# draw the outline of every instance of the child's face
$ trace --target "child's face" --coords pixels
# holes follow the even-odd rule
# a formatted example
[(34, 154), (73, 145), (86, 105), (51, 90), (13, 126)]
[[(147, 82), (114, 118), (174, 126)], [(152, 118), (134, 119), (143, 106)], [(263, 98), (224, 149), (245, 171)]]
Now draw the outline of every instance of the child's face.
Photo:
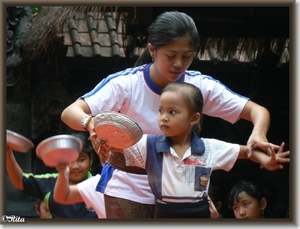
[(186, 135), (190, 132), (193, 125), (193, 115), (191, 115), (189, 109), (184, 100), (182, 96), (181, 92), (177, 92), (167, 91), (162, 94), (160, 98), (159, 108), (158, 121), (158, 125), (162, 132), (165, 136), (170, 137)]
[(36, 209), (37, 213), (39, 216), (39, 218), (50, 218), (50, 212), (45, 202), (43, 201), (41, 201), (39, 206), (35, 207), (38, 209)]
[(70, 169), (69, 177), (70, 181), (75, 184), (80, 182), (86, 179), (87, 175), (92, 163), (92, 161), (88, 154), (85, 152), (81, 152), (78, 157), (77, 160), (70, 164), (69, 165), (69, 171)]
[(263, 199), (265, 200), (264, 198), (260, 201), (253, 197), (249, 195), (244, 191), (238, 195), (239, 201), (235, 200), (233, 206), (233, 211), (236, 218), (244, 219), (249, 218), (263, 218), (263, 210), (265, 209), (266, 205), (263, 204)]

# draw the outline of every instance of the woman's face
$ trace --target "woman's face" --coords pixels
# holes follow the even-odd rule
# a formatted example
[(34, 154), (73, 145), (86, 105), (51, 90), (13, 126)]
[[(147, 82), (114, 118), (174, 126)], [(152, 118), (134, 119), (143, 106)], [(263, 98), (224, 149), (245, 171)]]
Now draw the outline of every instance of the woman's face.
[(259, 201), (255, 198), (251, 196), (244, 191), (238, 195), (239, 201), (235, 200), (233, 206), (233, 211), (236, 218), (244, 219), (249, 218), (249, 219), (254, 218), (262, 218), (264, 217), (263, 212), (266, 206), (266, 200), (264, 197), (263, 199)]
[(77, 160), (70, 164), (69, 165), (69, 171), (70, 169), (69, 178), (71, 183), (75, 184), (80, 182), (86, 179), (87, 175), (92, 164), (92, 160), (89, 155), (89, 154), (85, 152), (81, 152), (78, 157)]
[(150, 69), (150, 74), (151, 78), (155, 84), (160, 87), (164, 87), (168, 83), (177, 81), (181, 75), (185, 72), (192, 62), (194, 57), (194, 47), (187, 38), (182, 37), (172, 42), (160, 47), (156, 50), (154, 50), (152, 45), (149, 42), (148, 47), (150, 53), (153, 57), (154, 63)]

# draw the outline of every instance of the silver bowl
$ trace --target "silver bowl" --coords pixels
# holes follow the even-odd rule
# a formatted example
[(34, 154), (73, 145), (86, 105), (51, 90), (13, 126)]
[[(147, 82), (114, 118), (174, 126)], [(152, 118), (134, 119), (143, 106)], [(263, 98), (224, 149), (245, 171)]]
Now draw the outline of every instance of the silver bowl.
[(109, 111), (103, 111), (99, 113), (94, 117), (94, 126), (98, 139), (103, 140), (109, 146), (116, 148), (122, 149), (127, 148), (133, 145), (138, 142), (141, 138), (143, 134), (142, 130), (138, 124), (134, 120), (127, 116), (123, 114), (117, 112)]
[(10, 130), (6, 130), (6, 143), (9, 147), (15, 151), (23, 153), (26, 153), (29, 149), (34, 148), (34, 145), (30, 140), (23, 136), (15, 132)]
[(39, 144), (36, 149), (36, 153), (39, 158), (42, 159), (46, 166), (53, 167), (54, 167), (60, 163), (64, 163), (68, 164), (73, 162), (77, 159), (79, 154), (82, 150), (82, 143), (80, 139), (71, 135), (61, 134), (63, 135), (58, 135), (48, 138), (44, 140), (40, 143)]

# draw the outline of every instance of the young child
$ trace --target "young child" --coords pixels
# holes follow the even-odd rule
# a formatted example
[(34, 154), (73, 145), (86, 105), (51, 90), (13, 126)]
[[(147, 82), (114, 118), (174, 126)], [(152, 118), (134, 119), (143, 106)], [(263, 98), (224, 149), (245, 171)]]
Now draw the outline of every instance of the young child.
[(46, 218), (51, 218), (51, 215), (48, 207), (45, 201), (40, 199), (38, 199), (35, 203), (34, 207), (35, 207), (36, 212), (39, 218), (45, 219)]
[[(215, 170), (220, 169), (227, 171), (231, 169), (237, 159), (247, 159), (246, 146), (224, 142), (219, 140), (200, 138), (196, 135), (200, 133), (201, 127), (203, 100), (201, 91), (194, 85), (187, 83), (181, 83), (175, 82), (167, 85), (163, 90), (159, 101), (158, 124), (164, 135), (143, 135), (142, 139), (135, 145), (129, 148), (123, 150), (125, 157), (127, 166), (138, 166), (146, 169), (150, 186), (156, 198), (155, 205), (155, 218), (209, 218), (210, 214), (207, 197), (208, 193), (211, 173)], [(289, 156), (289, 152), (282, 153), (284, 145), (283, 143), (275, 156), (275, 149), (269, 149), (270, 157), (260, 150), (254, 149), (250, 159), (255, 162), (259, 163), (265, 168), (271, 171), (284, 168), (280, 163), (286, 163), (290, 160), (284, 157)]]
[(209, 189), (208, 188), (209, 201), (210, 199), (213, 205), (214, 205), (217, 212), (216, 214), (215, 212), (214, 218), (222, 218), (224, 217), (223, 213), (225, 197), (225, 191), (221, 189), (222, 188), (218, 185), (214, 184), (210, 182)]
[[(58, 177), (58, 173), (37, 174), (28, 173), (24, 173), (22, 169), (17, 162), (14, 156), (12, 149), (7, 146), (6, 149), (6, 165), (8, 174), (13, 185), (16, 189), (22, 190), (25, 195), (37, 198), (38, 199), (45, 200), (46, 206), (50, 213), (50, 218), (97, 218), (97, 215), (94, 209), (88, 207), (83, 202), (71, 205), (61, 204), (56, 202), (53, 197), (53, 192), (57, 177)], [(68, 182), (71, 184), (76, 184), (93, 176), (89, 171), (93, 162), (93, 157), (92, 155), (94, 151), (92, 144), (88, 139), (89, 135), (84, 132), (72, 132), (71, 135), (80, 139), (83, 144), (83, 149), (80, 153), (76, 161), (67, 166), (71, 172)]]
[(233, 210), (235, 218), (242, 219), (265, 218), (266, 209), (268, 204), (261, 187), (253, 182), (246, 181), (242, 180), (237, 183), (230, 191), (228, 198), (228, 204), (229, 208)]
[(233, 210), (235, 218), (242, 219), (268, 218), (286, 218), (279, 213), (281, 212), (276, 212), (276, 208), (272, 208), (271, 206), (274, 206), (275, 203), (270, 203), (268, 197), (267, 193), (265, 193), (263, 187), (258, 183), (253, 181), (249, 181), (241, 180), (232, 187), (229, 193), (228, 198), (228, 207)]
[(58, 203), (71, 205), (76, 204), (83, 202), (90, 208), (93, 208), (97, 214), (98, 218), (106, 218), (105, 206), (104, 201), (103, 193), (97, 192), (95, 191), (97, 183), (98, 183), (102, 175), (98, 174), (90, 178), (76, 184), (70, 184), (69, 181), (70, 174), (70, 170), (66, 164), (60, 164), (55, 167), (58, 173), (56, 183), (54, 189), (53, 196), (54, 200)]

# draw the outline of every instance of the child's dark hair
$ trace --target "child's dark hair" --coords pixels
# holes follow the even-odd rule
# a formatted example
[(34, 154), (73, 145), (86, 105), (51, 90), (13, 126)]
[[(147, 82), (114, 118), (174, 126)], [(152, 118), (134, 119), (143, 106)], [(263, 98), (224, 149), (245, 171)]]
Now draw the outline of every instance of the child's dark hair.
[(40, 207), (41, 203), (45, 200), (40, 199), (36, 199), (35, 204), (34, 205), (38, 207), (39, 211), (40, 209)]
[(264, 214), (265, 218), (278, 218), (278, 216), (275, 212), (270, 209), (271, 204), (268, 203), (268, 200), (266, 195), (263, 190), (263, 188), (260, 184), (259, 182), (241, 180), (235, 184), (231, 189), (228, 196), (228, 207), (233, 210), (233, 205), (234, 201), (239, 201), (239, 194), (244, 191), (245, 192), (249, 195), (256, 199), (259, 203), (262, 198), (266, 198), (267, 202), (267, 206), (264, 210)]
[[(185, 37), (190, 39), (191, 44), (195, 47), (195, 57), (199, 50), (199, 37), (197, 28), (193, 19), (188, 15), (182, 12), (174, 11), (168, 11), (159, 15), (152, 24), (148, 27), (148, 43), (152, 43), (154, 50), (156, 50), (160, 47), (169, 43), (181, 37)], [(148, 48), (145, 49), (136, 62), (134, 66), (138, 66), (147, 63), (151, 63), (152, 61)]]
[(201, 91), (199, 88), (192, 84), (184, 82), (171, 82), (162, 90), (162, 94), (167, 91), (172, 91), (181, 92), (184, 99), (189, 107), (191, 112), (194, 113), (200, 113), (201, 117), (200, 116), (200, 121), (195, 125), (193, 130), (194, 130), (199, 137), (200, 137), (201, 129), (202, 118), (203, 100), (203, 96)]
[(254, 182), (241, 180), (234, 185), (230, 191), (228, 197), (228, 206), (231, 210), (233, 207), (234, 200), (235, 201), (239, 201), (239, 194), (244, 191), (245, 192), (249, 195), (253, 197), (259, 201), (264, 197), (262, 188), (255, 183)]
[(67, 130), (66, 132), (62, 132), (58, 134), (65, 134), (70, 135), (76, 137), (81, 140), (83, 148), (82, 147), (82, 151), (87, 153), (88, 154), (90, 158), (92, 158), (94, 153), (94, 149), (92, 144), (90, 140), (89, 139), (89, 134), (90, 133), (86, 132), (71, 130)]

